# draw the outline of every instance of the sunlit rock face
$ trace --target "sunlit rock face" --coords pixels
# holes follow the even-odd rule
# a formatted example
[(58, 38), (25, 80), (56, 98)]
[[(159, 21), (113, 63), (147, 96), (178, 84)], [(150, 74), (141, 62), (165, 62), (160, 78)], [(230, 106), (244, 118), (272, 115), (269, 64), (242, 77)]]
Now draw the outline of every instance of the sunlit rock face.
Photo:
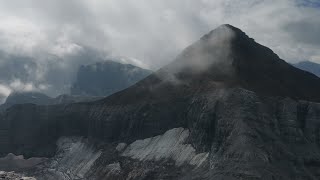
[[(81, 136), (85, 138), (77, 142), (71, 141), (76, 150), (68, 149), (60, 158), (55, 169), (62, 167), (58, 172), (63, 172), (61, 176), (53, 177), (92, 179), (209, 179), (227, 180), (242, 179), (281, 180), (320, 179), (320, 157), (320, 122), (320, 79), (310, 73), (297, 69), (283, 61), (269, 49), (257, 43), (240, 30), (229, 25), (225, 25), (210, 33), (188, 48), (172, 63), (132, 86), (100, 101), (51, 106), (21, 105), (10, 109), (0, 116), (0, 122), (4, 124), (6, 144), (0, 147), (1, 152), (38, 156), (48, 154), (53, 160), (59, 156), (60, 145), (55, 142), (62, 136)], [(49, 174), (50, 168), (42, 168), (37, 166), (36, 170), (29, 170), (30, 176), (41, 177)], [(217, 51), (226, 48), (230, 53), (224, 54)], [(218, 71), (221, 65), (225, 69)]]
[(172, 159), (178, 167), (185, 164), (200, 166), (208, 157), (208, 153), (202, 153), (196, 154), (196, 150), (192, 146), (191, 144), (185, 144), (190, 134), (188, 130), (181, 128), (177, 128), (167, 131), (165, 134), (150, 138), (142, 140), (138, 140), (129, 145), (122, 154), (122, 156), (125, 156), (142, 161), (156, 161)]

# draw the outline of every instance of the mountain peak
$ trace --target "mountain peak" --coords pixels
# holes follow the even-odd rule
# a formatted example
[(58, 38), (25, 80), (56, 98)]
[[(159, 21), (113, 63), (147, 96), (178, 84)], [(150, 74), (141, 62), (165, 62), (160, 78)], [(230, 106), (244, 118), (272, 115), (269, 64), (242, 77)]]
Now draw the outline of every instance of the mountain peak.
[[(246, 42), (243, 44), (245, 46), (252, 41), (246, 34), (239, 29), (235, 27), (228, 24), (224, 24), (215, 29), (211, 31), (207, 34), (202, 37), (196, 42), (185, 49), (172, 63), (165, 67), (162, 71), (165, 71), (165, 73), (161, 73), (168, 79), (180, 80), (182, 79), (186, 80), (186, 78), (200, 75), (207, 78), (209, 75), (211, 79), (218, 80), (234, 79), (236, 72), (234, 65), (238, 63), (233, 62), (235, 61), (237, 56), (235, 52), (235, 47), (239, 45), (239, 42)], [(172, 79), (172, 75), (177, 76)]]
[(236, 38), (249, 39), (250, 39), (243, 31), (238, 28), (233, 26), (229, 24), (223, 24), (202, 37), (201, 40), (212, 40), (212, 39), (216, 41), (218, 40), (223, 41), (232, 41), (236, 39)]
[(207, 34), (202, 37), (201, 39), (207, 39), (220, 37), (222, 38), (231, 39), (235, 37), (236, 33), (235, 28), (233, 26), (226, 24), (220, 26), (215, 29), (214, 29)]
[[(176, 82), (187, 83), (192, 86), (191, 83), (197, 83), (197, 86), (204, 86), (209, 83), (218, 84), (226, 86), (235, 86), (244, 88), (264, 95), (287, 96), (298, 99), (313, 100), (320, 101), (320, 97), (315, 89), (320, 90), (320, 79), (309, 73), (300, 70), (290, 65), (283, 60), (270, 49), (256, 42), (239, 29), (230, 25), (226, 24), (213, 30), (204, 36), (199, 40), (187, 48), (170, 64), (159, 71), (158, 76)], [(206, 84), (199, 84), (201, 82)]]

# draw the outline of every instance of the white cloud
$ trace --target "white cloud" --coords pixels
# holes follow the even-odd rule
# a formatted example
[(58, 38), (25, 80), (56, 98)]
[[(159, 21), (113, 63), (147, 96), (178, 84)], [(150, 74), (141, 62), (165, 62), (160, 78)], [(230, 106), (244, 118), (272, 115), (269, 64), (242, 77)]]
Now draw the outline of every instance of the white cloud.
[(1, 21), (0, 26), (0, 39), (1, 43), (0, 46), (1, 50), (4, 50), (10, 53), (21, 54), (32, 54), (34, 50), (38, 47), (40, 42), (45, 40), (45, 32), (42, 32), (36, 25), (29, 21), (25, 19), (20, 17), (4, 16), (0, 16)]
[(29, 82), (30, 83), (24, 83), (19, 80), (20, 79), (16, 79), (10, 83), (9, 86), (12, 89), (16, 91), (34, 91), (36, 89), (33, 84)]
[(7, 96), (11, 93), (11, 89), (6, 86), (2, 84), (0, 84), (0, 96)]
[(7, 97), (13, 92), (43, 92), (47, 90), (50, 86), (51, 85), (45, 84), (35, 84), (31, 82), (23, 82), (19, 79), (14, 79), (14, 80), (10, 82), (7, 84), (0, 84), (0, 104), (5, 102), (6, 97)]
[(311, 62), (312, 61), (316, 63), (319, 63), (320, 65), (320, 55), (316, 56), (312, 56), (311, 58)]

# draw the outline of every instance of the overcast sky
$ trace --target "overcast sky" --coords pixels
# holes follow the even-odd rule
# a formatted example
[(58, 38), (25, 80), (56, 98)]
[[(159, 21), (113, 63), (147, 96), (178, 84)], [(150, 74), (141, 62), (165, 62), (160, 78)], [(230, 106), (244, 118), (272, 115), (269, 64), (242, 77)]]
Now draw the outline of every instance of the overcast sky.
[[(310, 60), (320, 63), (320, 0), (22, 0), (9, 0), (0, 2), (0, 52), (11, 55), (31, 57), (34, 64), (41, 64), (38, 69), (28, 72), (35, 74), (33, 79), (23, 82), (22, 87), (28, 83), (35, 84), (39, 77), (46, 73), (45, 66), (56, 63), (65, 70), (72, 68), (86, 60), (77, 61), (77, 58), (67, 58), (85, 51), (96, 52), (102, 55), (128, 57), (138, 65), (152, 69), (156, 69), (172, 61), (180, 51), (206, 33), (222, 24), (231, 24), (241, 29), (258, 42), (271, 48), (282, 58), (290, 62), (295, 62), (303, 60)], [(0, 82), (0, 95), (7, 88), (7, 93), (15, 88), (10, 83), (4, 84)], [(14, 79), (20, 86), (22, 81), (18, 79)], [(0, 66), (4, 66), (5, 62), (0, 60)], [(52, 56), (57, 58), (47, 58)]]

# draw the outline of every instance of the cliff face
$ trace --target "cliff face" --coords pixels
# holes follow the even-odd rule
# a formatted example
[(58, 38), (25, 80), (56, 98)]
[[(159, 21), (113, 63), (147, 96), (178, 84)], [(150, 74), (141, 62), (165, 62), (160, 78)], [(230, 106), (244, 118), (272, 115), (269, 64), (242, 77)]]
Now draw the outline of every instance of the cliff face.
[[(320, 93), (320, 79), (309, 73), (296, 69), (282, 60), (269, 49), (256, 43), (239, 30), (226, 24), (211, 32), (200, 40), (186, 49), (174, 62), (127, 89), (95, 102), (48, 106), (21, 105), (8, 109), (0, 118), (2, 131), (0, 149), (4, 153), (11, 152), (28, 156), (53, 156), (47, 164), (27, 171), (41, 179), (48, 175), (62, 179), (74, 178), (83, 179), (269, 179), (320, 179), (320, 173), (320, 103)], [(60, 149), (56, 142), (62, 136), (85, 136), (88, 140), (80, 140), (74, 153), (63, 153), (59, 156), (59, 151), (54, 155), (56, 148)], [(59, 160), (50, 168), (57, 156), (68, 160)], [(49, 173), (47, 169), (55, 169), (58, 171)], [(79, 154), (86, 154), (92, 158), (88, 158)]]

